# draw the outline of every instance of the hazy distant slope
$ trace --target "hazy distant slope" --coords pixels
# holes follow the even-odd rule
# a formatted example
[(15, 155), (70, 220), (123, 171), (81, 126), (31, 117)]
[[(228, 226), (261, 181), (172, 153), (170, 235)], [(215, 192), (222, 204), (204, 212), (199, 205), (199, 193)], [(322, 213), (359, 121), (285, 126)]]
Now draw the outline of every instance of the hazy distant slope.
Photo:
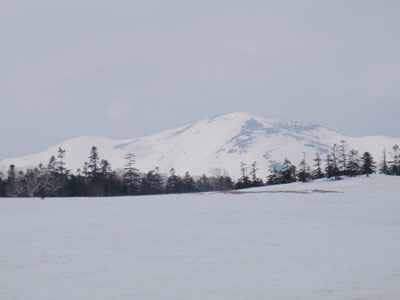
[(19, 167), (25, 167), (47, 162), (50, 156), (56, 154), (59, 146), (66, 149), (66, 160), (68, 167), (74, 171), (82, 166), (88, 157), (90, 149), (93, 145), (97, 146), (101, 157), (108, 160), (114, 168), (122, 168), (124, 164), (124, 157), (126, 153), (135, 153), (137, 160), (137, 167), (142, 171), (148, 171), (158, 166), (162, 172), (167, 172), (173, 167), (181, 174), (187, 171), (194, 175), (209, 174), (218, 169), (236, 178), (240, 176), (240, 161), (246, 162), (249, 166), (254, 161), (258, 162), (259, 176), (263, 177), (267, 175), (269, 167), (280, 163), (287, 157), (297, 164), (306, 152), (307, 160), (311, 162), (317, 152), (326, 153), (334, 143), (338, 143), (342, 140), (348, 141), (349, 147), (357, 149), (361, 152), (370, 151), (376, 160), (380, 160), (383, 148), (389, 149), (395, 144), (400, 142), (400, 138), (386, 137), (382, 136), (374, 137), (348, 137), (322, 126), (289, 121), (284, 121), (260, 117), (244, 113), (232, 113), (217, 116), (191, 125), (165, 131), (152, 135), (134, 139), (116, 140), (103, 137), (78, 137), (66, 141), (37, 154), (16, 158), (8, 159), (0, 162), (0, 168), (4, 171), (12, 163)]

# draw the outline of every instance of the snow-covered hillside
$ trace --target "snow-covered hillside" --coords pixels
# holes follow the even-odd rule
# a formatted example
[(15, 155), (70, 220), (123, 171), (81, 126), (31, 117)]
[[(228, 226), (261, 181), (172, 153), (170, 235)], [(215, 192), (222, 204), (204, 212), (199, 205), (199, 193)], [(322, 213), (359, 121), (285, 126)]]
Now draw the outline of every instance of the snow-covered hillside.
[(79, 137), (64, 142), (40, 153), (18, 158), (12, 158), (0, 162), (0, 170), (5, 171), (11, 163), (21, 168), (36, 165), (40, 163), (47, 163), (51, 155), (55, 155), (59, 147), (67, 149), (66, 158), (67, 166), (74, 171), (82, 166), (88, 158), (90, 149), (94, 145), (98, 148), (101, 157), (108, 160), (115, 169), (124, 167), (124, 156), (128, 153), (136, 154), (137, 166), (141, 171), (146, 172), (158, 166), (162, 172), (167, 173), (173, 166), (180, 175), (187, 171), (194, 175), (221, 173), (227, 173), (236, 179), (240, 176), (240, 162), (243, 161), (249, 165), (257, 160), (260, 177), (265, 178), (269, 168), (282, 162), (286, 157), (296, 164), (303, 158), (303, 152), (307, 153), (306, 159), (311, 163), (317, 151), (323, 154), (330, 149), (332, 145), (343, 140), (347, 141), (348, 145), (360, 152), (369, 151), (377, 161), (381, 159), (383, 148), (390, 149), (395, 143), (400, 144), (400, 138), (378, 136), (374, 137), (351, 137), (345, 136), (321, 126), (288, 121), (283, 121), (254, 116), (247, 113), (232, 113), (214, 117), (194, 124), (144, 137), (124, 140), (116, 140), (103, 137)]
[(0, 199), (0, 299), (66, 299), (113, 299), (218, 300), (222, 299), (305, 300), (381, 299), (396, 300), (400, 294), (400, 222), (400, 177), (376, 175), (369, 178), (363, 177), (334, 182), (322, 181), (303, 184), (298, 183), (258, 189), (254, 191), (297, 191), (330, 190), (332, 193), (254, 193), (233, 195), (219, 193), (103, 198), (51, 198), (43, 200), (32, 198)]

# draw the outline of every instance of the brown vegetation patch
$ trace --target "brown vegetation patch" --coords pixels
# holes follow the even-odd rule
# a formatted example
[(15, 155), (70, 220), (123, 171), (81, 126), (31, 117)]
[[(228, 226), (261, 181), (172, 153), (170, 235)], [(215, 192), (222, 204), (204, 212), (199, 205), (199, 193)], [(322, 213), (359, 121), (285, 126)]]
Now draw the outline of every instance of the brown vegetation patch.
[(245, 194), (260, 194), (265, 193), (269, 194), (280, 193), (286, 193), (303, 194), (322, 193), (339, 193), (338, 191), (324, 190), (317, 189), (313, 189), (313, 190), (285, 190), (265, 191), (244, 191), (236, 190), (226, 191), (222, 193), (229, 194), (238, 194), (236, 195)]

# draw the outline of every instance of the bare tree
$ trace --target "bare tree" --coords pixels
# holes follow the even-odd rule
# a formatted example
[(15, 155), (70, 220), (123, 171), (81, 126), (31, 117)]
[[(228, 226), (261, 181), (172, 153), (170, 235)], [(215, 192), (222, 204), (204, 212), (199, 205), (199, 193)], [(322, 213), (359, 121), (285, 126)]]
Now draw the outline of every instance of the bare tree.
[(62, 179), (56, 175), (50, 167), (44, 167), (43, 164), (39, 164), (39, 166), (32, 169), (27, 169), (26, 173), (22, 181), (25, 187), (25, 190), (28, 197), (33, 197), (39, 194), (43, 198), (48, 195), (54, 193), (62, 187), (64, 183)]

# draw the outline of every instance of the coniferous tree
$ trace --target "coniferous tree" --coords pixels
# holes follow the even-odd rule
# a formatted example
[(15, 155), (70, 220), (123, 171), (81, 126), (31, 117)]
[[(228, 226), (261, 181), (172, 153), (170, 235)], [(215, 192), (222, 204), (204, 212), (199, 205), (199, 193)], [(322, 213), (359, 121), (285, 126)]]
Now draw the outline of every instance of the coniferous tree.
[(88, 177), (92, 178), (93, 179), (97, 179), (99, 176), (100, 170), (99, 172), (100, 159), (97, 147), (96, 146), (92, 146), (89, 157), (89, 160), (87, 166), (87, 171)]
[(277, 168), (273, 167), (274, 168), (270, 168), (269, 171), (270, 174), (267, 176), (267, 180), (266, 184), (269, 185), (273, 185), (282, 183), (281, 182), (281, 177), (280, 173)]
[(65, 157), (66, 150), (59, 147), (57, 154), (56, 169), (59, 174), (63, 176), (69, 174), (69, 170), (66, 168)]
[(211, 190), (212, 189), (209, 178), (204, 174), (196, 181), (197, 190), (199, 190), (201, 192), (206, 192)]
[(301, 160), (301, 161), (299, 165), (299, 170), (297, 174), (298, 181), (305, 182), (309, 181), (311, 178), (311, 173), (309, 168), (306, 162), (305, 157)]
[(349, 151), (348, 160), (346, 174), (347, 175), (351, 177), (352, 177), (356, 176), (360, 174), (360, 160), (358, 156), (358, 151), (353, 149)]
[(382, 160), (379, 171), (381, 173), (387, 175), (389, 174), (389, 169), (387, 161), (387, 156), (386, 149), (383, 150), (383, 155)]
[(102, 179), (107, 179), (113, 175), (113, 171), (112, 170), (111, 165), (107, 160), (103, 159), (100, 162), (100, 172), (99, 172)]
[(251, 186), (256, 187), (262, 186), (264, 185), (262, 179), (261, 179), (257, 177), (257, 172), (259, 169), (257, 167), (257, 163), (255, 160), (251, 166), (251, 172), (250, 170), (251, 179)]
[(24, 174), (22, 170), (18, 171), (16, 169), (15, 165), (11, 164), (7, 172), (7, 174), (6, 193), (8, 197), (18, 197), (24, 195), (25, 190), (25, 186), (23, 181), (24, 179)]
[(0, 197), (5, 197), (6, 195), (6, 183), (4, 179), (4, 176), (2, 172), (0, 172)]
[(167, 180), (166, 187), (165, 189), (167, 193), (182, 193), (183, 191), (183, 183), (181, 177), (176, 175), (175, 170), (174, 168), (171, 168), (170, 173), (170, 175)]
[(162, 178), (159, 174), (159, 169), (155, 167), (155, 170), (152, 170), (148, 172), (145, 176), (143, 176), (140, 187), (141, 187), (140, 190), (142, 194), (159, 194), (163, 192), (163, 182)]
[(292, 164), (288, 158), (286, 158), (283, 163), (283, 167), (281, 171), (281, 173), (282, 183), (291, 183), (296, 181), (296, 167)]
[(347, 164), (348, 160), (347, 156), (347, 151), (348, 145), (347, 147), (347, 142), (343, 140), (341, 140), (339, 146), (337, 146), (337, 153), (338, 165), (338, 169), (340, 173), (340, 175), (348, 175), (346, 174), (347, 170)]
[(397, 145), (395, 145), (391, 148), (393, 149), (392, 156), (393, 157), (391, 161), (389, 163), (389, 174), (392, 175), (400, 175), (400, 163), (399, 146)]
[(337, 145), (335, 144), (333, 145), (331, 153), (328, 153), (326, 161), (325, 171), (327, 175), (327, 178), (333, 178), (336, 180), (342, 179), (340, 177), (340, 172), (338, 160), (338, 154)]
[(375, 172), (375, 163), (373, 159), (373, 158), (369, 152), (365, 152), (362, 157), (363, 164), (362, 165), (362, 174), (367, 175), (368, 178), (369, 176), (369, 175)]
[(186, 193), (191, 193), (196, 191), (195, 183), (193, 179), (190, 175), (189, 172), (186, 172), (182, 182), (183, 188), (183, 192)]
[(341, 175), (339, 161), (339, 155), (338, 148), (336, 144), (334, 144), (334, 146), (332, 148), (332, 160), (333, 164), (334, 176), (335, 180), (337, 180), (341, 179), (340, 176)]
[(88, 196), (105, 196), (105, 191), (103, 183), (103, 179), (101, 175), (101, 161), (98, 150), (96, 146), (92, 146), (90, 153), (88, 162), (85, 162), (83, 168), (83, 172), (86, 178), (86, 182), (88, 190)]
[(212, 189), (216, 191), (224, 191), (231, 190), (234, 186), (232, 179), (228, 176), (221, 176), (213, 178), (212, 183)]
[(131, 153), (128, 153), (125, 157), (126, 163), (124, 167), (124, 170), (123, 179), (127, 187), (128, 191), (128, 195), (132, 195), (138, 191), (138, 184), (139, 176), (138, 169), (134, 167), (135, 163), (135, 155)]
[(8, 178), (9, 179), (7, 179), (9, 183), (10, 183), (15, 180), (17, 176), (17, 172), (14, 164), (11, 164), (9, 167), (8, 172), (7, 170)]
[(330, 153), (328, 153), (326, 157), (326, 161), (325, 168), (326, 177), (329, 179), (336, 176), (337, 169), (336, 171), (335, 168), (333, 161), (332, 154)]
[(101, 189), (102, 193), (106, 196), (117, 195), (119, 194), (119, 185), (116, 179), (117, 175), (116, 174), (112, 169), (111, 165), (107, 160), (103, 159), (100, 161), (99, 170), (99, 184), (100, 182), (102, 188)]
[(50, 157), (47, 167), (48, 171), (50, 171), (52, 173), (56, 173), (56, 160), (54, 155)]
[(163, 192), (163, 179), (161, 175), (160, 174), (159, 169), (157, 166), (152, 173), (152, 176), (151, 185), (153, 193), (158, 194)]
[(315, 168), (313, 172), (313, 178), (315, 179), (319, 179), (324, 177), (324, 174), (322, 170), (322, 160), (319, 153), (316, 153), (316, 156), (314, 160), (315, 164), (314, 165)]
[[(82, 171), (83, 176), (87, 179), (89, 176), (88, 163), (89, 162), (85, 161), (83, 166)], [(79, 172), (78, 173), (79, 175)]]
[(65, 191), (65, 196), (70, 197), (74, 197), (79, 196), (83, 197), (84, 196), (89, 196), (88, 186), (87, 182), (87, 178), (84, 177), (83, 174), (79, 173), (77, 174), (70, 174), (70, 175), (66, 183), (66, 185), (64, 189)]
[(42, 185), (40, 191), (40, 195), (43, 199), (46, 196), (54, 196), (58, 195), (63, 189), (66, 183), (66, 171), (64, 176), (58, 173), (56, 157), (52, 155), (46, 168), (41, 168), (41, 179)]
[(241, 161), (240, 167), (242, 176), (240, 177), (235, 185), (236, 190), (237, 189), (241, 189), (251, 187), (251, 182), (249, 177), (247, 174), (247, 169), (246, 163), (242, 162)]

